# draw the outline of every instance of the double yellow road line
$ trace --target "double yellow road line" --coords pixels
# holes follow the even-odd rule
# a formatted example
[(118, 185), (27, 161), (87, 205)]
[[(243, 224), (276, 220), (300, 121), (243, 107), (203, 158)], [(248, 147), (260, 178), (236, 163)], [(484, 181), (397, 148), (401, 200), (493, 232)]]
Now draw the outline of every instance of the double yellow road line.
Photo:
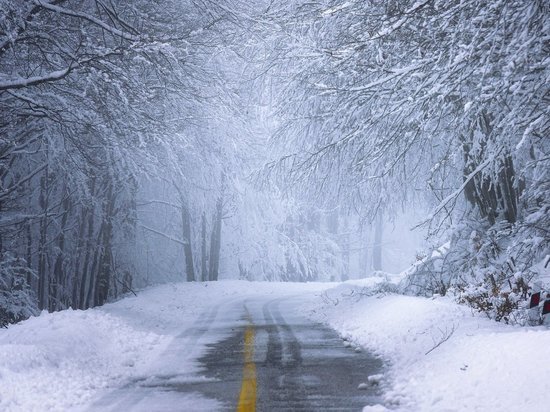
[(254, 412), (256, 409), (256, 392), (257, 388), (256, 371), (256, 366), (254, 362), (254, 339), (255, 335), (253, 326), (251, 324), (245, 329), (244, 344), (244, 362), (243, 377), (239, 399), (237, 408), (237, 412)]

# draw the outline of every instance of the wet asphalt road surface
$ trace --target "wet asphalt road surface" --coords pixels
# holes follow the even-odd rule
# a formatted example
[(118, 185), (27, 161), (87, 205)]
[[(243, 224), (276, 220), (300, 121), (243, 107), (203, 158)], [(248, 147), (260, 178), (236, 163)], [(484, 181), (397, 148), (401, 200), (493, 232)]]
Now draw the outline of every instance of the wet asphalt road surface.
[(366, 404), (376, 404), (379, 399), (378, 388), (358, 389), (358, 384), (366, 382), (368, 375), (381, 374), (382, 364), (380, 360), (362, 351), (357, 352), (353, 346), (345, 347), (344, 342), (333, 330), (309, 320), (299, 312), (299, 306), (291, 299), (276, 299), (268, 302), (250, 301), (243, 303), (243, 320), (247, 324), (232, 328), (230, 336), (217, 343), (209, 345), (207, 354), (200, 358), (204, 375), (212, 378), (213, 382), (184, 385), (177, 390), (191, 390), (201, 392), (204, 396), (222, 401), (222, 410), (232, 411), (236, 410), (243, 377), (244, 336), (246, 327), (253, 329), (255, 335), (254, 354), (257, 388), (256, 411), (360, 411)]
[[(158, 374), (136, 381), (96, 402), (91, 410), (144, 411), (242, 411), (247, 410), (272, 411), (361, 411), (364, 406), (380, 403), (379, 387), (374, 386), (358, 390), (358, 385), (367, 381), (367, 376), (382, 373), (382, 361), (367, 353), (346, 345), (336, 332), (307, 318), (300, 307), (303, 302), (298, 296), (270, 299), (260, 298), (236, 300), (222, 308), (213, 308), (202, 316), (193, 327), (182, 332), (165, 354), (165, 364), (171, 367)], [(247, 368), (254, 368), (254, 397), (253, 408), (242, 408), (243, 377), (247, 374), (244, 362), (250, 356)], [(194, 358), (193, 348), (198, 348), (196, 377), (191, 378), (183, 371), (178, 371), (178, 358), (187, 357)], [(210, 400), (211, 403), (189, 402), (189, 396), (197, 396), (201, 400)], [(245, 345), (245, 334), (253, 335), (253, 345)]]

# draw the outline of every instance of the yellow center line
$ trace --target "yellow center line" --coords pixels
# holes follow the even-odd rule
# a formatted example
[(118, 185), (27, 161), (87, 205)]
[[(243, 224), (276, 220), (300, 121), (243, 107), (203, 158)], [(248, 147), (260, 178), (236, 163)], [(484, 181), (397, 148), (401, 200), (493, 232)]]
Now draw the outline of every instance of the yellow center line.
[(256, 389), (257, 385), (256, 378), (256, 366), (254, 362), (254, 328), (250, 325), (245, 329), (244, 344), (244, 360), (243, 379), (237, 408), (237, 412), (254, 412), (256, 409)]

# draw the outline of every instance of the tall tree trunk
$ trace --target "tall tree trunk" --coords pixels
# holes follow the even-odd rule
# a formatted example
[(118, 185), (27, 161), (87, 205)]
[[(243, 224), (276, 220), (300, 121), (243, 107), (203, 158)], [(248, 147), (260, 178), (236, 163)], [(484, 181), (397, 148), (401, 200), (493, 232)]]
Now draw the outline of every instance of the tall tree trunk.
[(75, 253), (75, 257), (73, 265), (71, 308), (76, 309), (80, 307), (79, 294), (81, 290), (81, 286), (83, 282), (82, 275), (80, 271), (80, 264), (86, 239), (86, 229), (88, 221), (88, 207), (84, 207), (82, 210), (82, 214), (80, 217), (80, 223), (78, 231), (78, 238)]
[[(340, 276), (341, 280), (345, 281), (349, 279), (350, 269), (350, 227), (349, 217), (343, 217), (342, 228), (343, 234), (340, 235), (340, 239), (341, 257), (343, 265), (343, 270)], [(335, 222), (338, 224), (338, 221)]]
[(382, 270), (382, 242), (383, 226), (382, 213), (379, 212), (375, 219), (374, 235), (373, 254), (373, 258), (372, 262), (374, 270)]
[(181, 198), (181, 206), (182, 228), (183, 239), (185, 243), (184, 248), (185, 261), (186, 269), (186, 279), (188, 282), (195, 281), (194, 260), (193, 261), (192, 240), (190, 214), (187, 203)]
[(201, 281), (208, 281), (208, 260), (207, 239), (207, 227), (206, 216), (204, 211), (201, 218)]
[[(79, 297), (79, 309), (87, 309), (86, 305), (88, 281), (89, 271), (89, 267), (94, 249), (94, 245), (92, 245), (92, 240), (94, 229), (94, 214), (93, 205), (87, 206), (86, 207), (84, 215), (88, 217), (87, 224), (87, 230), (85, 227), (85, 235), (86, 240), (84, 248), (85, 253), (84, 262), (82, 267)], [(90, 192), (91, 200), (95, 195), (96, 178), (95, 176), (91, 178), (90, 187)]]
[(40, 181), (40, 187), (39, 204), (43, 212), (40, 222), (40, 228), (38, 250), (38, 306), (40, 310), (48, 308), (49, 277), (47, 270), (47, 235), (49, 199), (48, 190), (48, 168), (46, 168), (45, 174)]
[(102, 233), (104, 226), (101, 224), (95, 245), (95, 249), (93, 258), (92, 262), (92, 266), (89, 274), (88, 285), (85, 303), (85, 308), (89, 308), (94, 306), (94, 301), (96, 294), (96, 289), (95, 285), (99, 276), (98, 272), (102, 254), (102, 246), (101, 242), (103, 238), (103, 233)]
[[(494, 225), (501, 214), (508, 223), (515, 223), (518, 216), (518, 203), (522, 187), (521, 182), (516, 182), (515, 170), (512, 157), (508, 152), (500, 160), (500, 167), (496, 175), (488, 173), (480, 173), (467, 183), (464, 192), (466, 199), (479, 211), (481, 218), (487, 218), (490, 225)], [(472, 150), (474, 140), (472, 136), (468, 142), (465, 137), (461, 136), (464, 160), (464, 176), (469, 176), (479, 165), (482, 161), (487, 144), (492, 139), (496, 139), (493, 135), (492, 116), (483, 112), (472, 127), (472, 134), (476, 131), (484, 135), (478, 143), (479, 147), (477, 153)]]
[(62, 215), (60, 227), (60, 232), (58, 238), (58, 249), (53, 272), (53, 282), (50, 283), (50, 303), (49, 310), (54, 311), (64, 309), (61, 304), (67, 303), (62, 301), (61, 296), (62, 291), (65, 287), (64, 265), (65, 251), (65, 232), (68, 219), (70, 204), (70, 199), (66, 184), (63, 193), (64, 198), (62, 202)]
[(217, 200), (216, 211), (213, 221), (214, 221), (211, 237), (210, 257), (209, 280), (213, 281), (217, 281), (219, 276), (219, 264), (220, 260), (221, 240), (221, 232), (223, 212), (223, 198), (221, 197)]
[(112, 252), (112, 231), (113, 227), (112, 223), (114, 216), (115, 197), (113, 191), (113, 182), (109, 182), (108, 185), (105, 212), (102, 224), (102, 244), (98, 275), (96, 283), (96, 287), (94, 301), (94, 306), (101, 306), (106, 302), (109, 295), (109, 288), (111, 283), (113, 255)]
[(512, 158), (510, 155), (506, 155), (499, 174), (499, 182), (500, 192), (502, 200), (504, 212), (504, 215), (507, 221), (511, 223), (515, 223), (518, 216), (518, 191), (514, 185), (516, 177)]
[[(1, 230), (0, 233), (0, 261), (3, 260), (4, 247), (3, 246), (3, 236)], [(2, 202), (0, 202), (0, 216), (2, 213)], [(3, 187), (3, 183), (1, 179), (0, 182), (0, 188)]]
[[(30, 221), (25, 222), (26, 236), (26, 254), (27, 266), (29, 269), (32, 268), (32, 229)], [(31, 271), (29, 271), (27, 275), (27, 283), (32, 289), (33, 281), (31, 274)]]
[(364, 230), (367, 234), (363, 240), (365, 247), (363, 248), (363, 252), (361, 256), (361, 266), (364, 270), (360, 273), (362, 277), (368, 277), (369, 275), (369, 258), (370, 260), (369, 251), (369, 246), (368, 248), (369, 240), (369, 235), (367, 230)]

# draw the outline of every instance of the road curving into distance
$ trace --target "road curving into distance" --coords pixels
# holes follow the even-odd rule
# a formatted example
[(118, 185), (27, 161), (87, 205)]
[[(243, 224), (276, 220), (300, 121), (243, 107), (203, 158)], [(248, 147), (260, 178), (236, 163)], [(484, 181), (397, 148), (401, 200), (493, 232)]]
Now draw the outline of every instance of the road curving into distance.
[(248, 299), (242, 303), (242, 313), (246, 324), (233, 329), (231, 334), (220, 342), (210, 345), (207, 354), (200, 359), (205, 375), (224, 385), (215, 385), (209, 388), (203, 388), (204, 393), (223, 402), (222, 410), (232, 411), (360, 411), (366, 404), (376, 404), (379, 400), (375, 387), (359, 390), (358, 386), (367, 380), (367, 376), (381, 373), (382, 363), (373, 356), (352, 347), (346, 347), (340, 337), (332, 330), (308, 319), (301, 313), (299, 297), (268, 300)]
[[(134, 381), (96, 401), (90, 410), (136, 412), (147, 411), (236, 411), (240, 412), (263, 411), (361, 411), (364, 406), (381, 402), (375, 386), (358, 389), (359, 385), (367, 381), (368, 376), (382, 373), (382, 362), (374, 356), (348, 345), (332, 330), (307, 318), (302, 309), (304, 298), (297, 296), (237, 298), (204, 312), (192, 327), (182, 332), (167, 349), (149, 376)], [(177, 369), (179, 359), (195, 359), (196, 369), (191, 377), (187, 371)]]

